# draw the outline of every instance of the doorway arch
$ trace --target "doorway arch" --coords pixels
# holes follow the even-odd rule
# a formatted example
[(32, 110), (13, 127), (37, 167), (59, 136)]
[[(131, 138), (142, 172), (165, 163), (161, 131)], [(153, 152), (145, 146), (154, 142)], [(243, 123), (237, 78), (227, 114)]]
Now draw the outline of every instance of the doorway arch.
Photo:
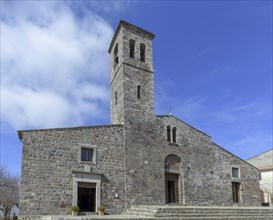
[(166, 202), (167, 204), (174, 203), (181, 203), (182, 199), (182, 184), (181, 165), (181, 161), (180, 157), (174, 154), (171, 154), (166, 157), (164, 161), (165, 179), (165, 196)]

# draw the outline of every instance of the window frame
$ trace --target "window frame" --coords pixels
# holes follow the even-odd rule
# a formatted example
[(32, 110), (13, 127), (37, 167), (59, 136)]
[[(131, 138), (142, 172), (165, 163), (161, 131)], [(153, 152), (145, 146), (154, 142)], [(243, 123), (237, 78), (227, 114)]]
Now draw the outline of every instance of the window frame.
[(135, 40), (131, 39), (129, 41), (129, 57), (133, 59), (135, 58)]
[(177, 128), (175, 127), (173, 127), (172, 132), (172, 143), (176, 143), (177, 141)]
[(119, 62), (118, 55), (118, 44), (117, 42), (114, 48), (113, 56), (114, 62), (114, 67), (116, 67), (117, 66)]
[(116, 106), (118, 102), (117, 91), (115, 91), (115, 104)]
[(140, 43), (140, 60), (141, 62), (145, 62), (146, 56), (146, 45), (144, 43)]
[[(236, 180), (240, 180), (241, 178), (240, 166), (233, 165), (231, 168), (231, 178)], [(233, 176), (233, 170), (236, 169), (238, 170), (238, 176)]]
[(94, 151), (94, 149), (93, 149), (82, 147), (81, 150), (81, 161), (85, 162), (89, 162), (93, 161)]
[[(96, 164), (97, 160), (96, 162), (97, 157), (96, 159), (97, 155), (97, 147), (94, 145), (85, 144), (81, 144), (81, 145), (78, 149), (78, 162), (83, 163), (92, 164)], [(83, 161), (81, 157), (82, 151), (82, 149), (88, 149), (93, 150), (92, 161)]]
[(139, 84), (137, 87), (137, 98), (140, 99), (141, 97), (141, 86)]
[(171, 128), (168, 124), (166, 131), (167, 131), (167, 142), (171, 143)]

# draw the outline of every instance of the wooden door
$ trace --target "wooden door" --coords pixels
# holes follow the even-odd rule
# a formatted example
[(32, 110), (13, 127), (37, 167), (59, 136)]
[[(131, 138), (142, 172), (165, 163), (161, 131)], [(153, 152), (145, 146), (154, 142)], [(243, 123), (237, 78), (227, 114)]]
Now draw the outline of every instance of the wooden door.
[(166, 203), (179, 203), (179, 186), (178, 182), (179, 176), (178, 174), (169, 173), (165, 173), (165, 191)]
[(80, 182), (78, 184), (78, 201), (77, 203), (80, 208), (80, 211), (89, 212), (95, 212), (96, 206), (96, 183), (92, 183)]
[(239, 203), (240, 201), (240, 183), (234, 182), (232, 182), (232, 186), (233, 202), (235, 203)]

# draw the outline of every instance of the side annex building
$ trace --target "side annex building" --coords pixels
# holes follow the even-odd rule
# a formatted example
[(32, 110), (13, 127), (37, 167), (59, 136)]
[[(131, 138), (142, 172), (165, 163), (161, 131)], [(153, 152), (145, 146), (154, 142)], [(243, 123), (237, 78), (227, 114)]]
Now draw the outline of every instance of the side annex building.
[(17, 131), (23, 145), (20, 198), (20, 211), (21, 216), (69, 214), (71, 205), (79, 205), (81, 211), (90, 212), (95, 212), (99, 206), (103, 205), (108, 213), (119, 213), (133, 205), (160, 205), (176, 203), (181, 205), (212, 206), (260, 206), (259, 172), (256, 168), (230, 153), (211, 141), (209, 136), (172, 115), (154, 115), (154, 74), (152, 52), (152, 42), (154, 34), (121, 20), (113, 37), (108, 51), (111, 57), (110, 89), (111, 97), (111, 125), (48, 129), (26, 130)]

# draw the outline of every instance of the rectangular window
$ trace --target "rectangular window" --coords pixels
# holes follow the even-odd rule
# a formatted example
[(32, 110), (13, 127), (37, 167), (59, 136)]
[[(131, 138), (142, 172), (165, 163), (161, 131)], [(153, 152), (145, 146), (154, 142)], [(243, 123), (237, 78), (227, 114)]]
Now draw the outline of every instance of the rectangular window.
[(130, 42), (130, 56), (131, 58), (135, 58), (135, 41), (131, 39)]
[(116, 44), (114, 51), (114, 66), (115, 68), (118, 63), (118, 44)]
[(145, 62), (145, 45), (141, 43), (140, 46), (140, 60), (143, 62)]
[(93, 149), (87, 148), (81, 148), (81, 161), (87, 161), (92, 162), (93, 160)]
[(232, 177), (235, 178), (239, 178), (239, 168), (232, 167)]

